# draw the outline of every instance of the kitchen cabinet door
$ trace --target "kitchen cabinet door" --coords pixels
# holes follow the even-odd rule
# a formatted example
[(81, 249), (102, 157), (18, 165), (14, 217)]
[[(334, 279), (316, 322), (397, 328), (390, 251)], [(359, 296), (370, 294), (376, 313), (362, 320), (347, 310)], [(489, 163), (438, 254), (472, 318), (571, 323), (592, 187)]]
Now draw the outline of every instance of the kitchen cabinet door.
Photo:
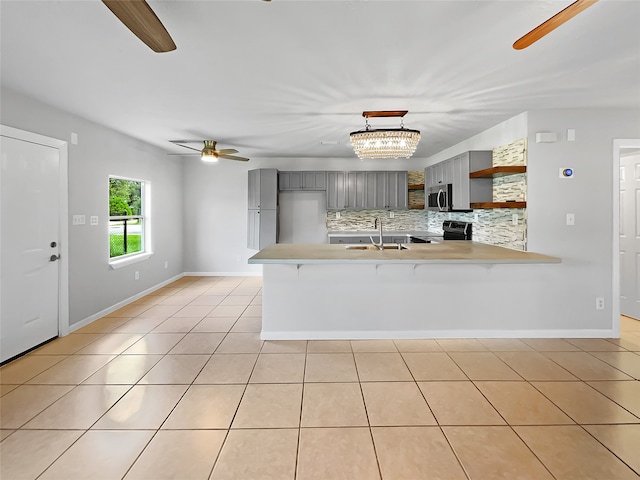
[(302, 188), (302, 176), (303, 172), (278, 172), (278, 187), (280, 191), (301, 190)]
[(400, 171), (398, 172), (385, 172), (385, 208), (398, 209), (408, 209), (408, 173), (405, 171)]
[(434, 165), (433, 168), (433, 175), (434, 185), (442, 185), (444, 182), (444, 162), (440, 162), (440, 163)]
[(327, 189), (326, 184), (326, 172), (322, 171), (318, 172), (302, 172), (302, 189), (307, 190), (324, 191)]
[(365, 209), (365, 198), (366, 172), (347, 172), (346, 199), (346, 207), (356, 209)]
[(255, 209), (264, 208), (269, 209), (276, 209), (277, 205), (278, 181), (276, 169), (257, 169), (248, 171), (248, 209)]
[(337, 210), (346, 208), (346, 172), (326, 172), (327, 208), (329, 210)]
[(259, 209), (260, 185), (260, 179), (259, 170), (250, 170), (248, 173), (248, 209)]
[(426, 190), (433, 185), (433, 167), (426, 167), (424, 171), (424, 180), (425, 190)]
[(365, 197), (364, 204), (364, 208), (369, 209), (380, 209), (385, 208), (385, 189), (386, 177), (384, 172), (367, 171), (369, 172), (365, 172), (365, 184), (364, 193)]
[(252, 249), (259, 250), (277, 242), (277, 210), (248, 210), (247, 242), (247, 247)]
[(277, 209), (278, 187), (278, 177), (276, 169), (258, 169), (248, 171), (248, 199), (247, 228), (247, 248), (260, 249), (266, 246), (277, 242)]
[(443, 162), (443, 175), (442, 184), (449, 184), (453, 183), (454, 177), (454, 165), (458, 156)]

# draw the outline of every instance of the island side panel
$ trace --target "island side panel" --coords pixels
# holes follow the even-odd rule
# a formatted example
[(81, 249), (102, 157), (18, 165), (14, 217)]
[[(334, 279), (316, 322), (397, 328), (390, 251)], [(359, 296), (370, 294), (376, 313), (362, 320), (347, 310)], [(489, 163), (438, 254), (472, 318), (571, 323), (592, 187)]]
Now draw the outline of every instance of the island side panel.
[(557, 285), (561, 271), (556, 264), (450, 264), (446, 265), (432, 264), (263, 264), (262, 338), (268, 340), (307, 339), (425, 338), (565, 337), (610, 337), (613, 331), (581, 327), (555, 299), (562, 299), (562, 292), (552, 286)]

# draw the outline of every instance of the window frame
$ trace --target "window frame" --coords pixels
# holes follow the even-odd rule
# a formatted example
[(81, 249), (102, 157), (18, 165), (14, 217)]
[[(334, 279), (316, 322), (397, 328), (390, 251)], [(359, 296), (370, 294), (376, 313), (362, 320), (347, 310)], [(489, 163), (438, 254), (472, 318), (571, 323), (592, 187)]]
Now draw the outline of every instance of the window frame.
[[(146, 180), (116, 175), (109, 175), (108, 180), (115, 179), (140, 183), (141, 213), (138, 215), (110, 216), (110, 210), (108, 207), (108, 225), (114, 219), (140, 219), (142, 224), (142, 243), (140, 251), (113, 257), (111, 257), (110, 242), (110, 233), (108, 228), (108, 237), (109, 241), (107, 246), (108, 250), (107, 254), (109, 265), (111, 269), (116, 269), (146, 260), (152, 256), (153, 252), (151, 246), (151, 189), (150, 182)], [(108, 201), (110, 202), (110, 194), (108, 191)]]

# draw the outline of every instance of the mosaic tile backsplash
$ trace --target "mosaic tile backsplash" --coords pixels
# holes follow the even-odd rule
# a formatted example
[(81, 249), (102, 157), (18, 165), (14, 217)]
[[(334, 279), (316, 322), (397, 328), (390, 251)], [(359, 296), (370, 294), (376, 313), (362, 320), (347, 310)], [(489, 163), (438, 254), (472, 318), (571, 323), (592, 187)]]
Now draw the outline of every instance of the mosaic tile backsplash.
[[(427, 231), (437, 234), (442, 234), (442, 222), (447, 219), (473, 222), (473, 239), (479, 242), (526, 251), (526, 209), (479, 209), (472, 212), (436, 212), (425, 210), (393, 210), (395, 218), (389, 218), (390, 210), (349, 210), (340, 212), (341, 218), (336, 220), (336, 211), (327, 212), (326, 222), (327, 230), (332, 231), (369, 231), (374, 230), (374, 222), (376, 217), (380, 216), (383, 220), (383, 227), (385, 232), (399, 231)], [(513, 225), (513, 215), (517, 215), (518, 225)]]

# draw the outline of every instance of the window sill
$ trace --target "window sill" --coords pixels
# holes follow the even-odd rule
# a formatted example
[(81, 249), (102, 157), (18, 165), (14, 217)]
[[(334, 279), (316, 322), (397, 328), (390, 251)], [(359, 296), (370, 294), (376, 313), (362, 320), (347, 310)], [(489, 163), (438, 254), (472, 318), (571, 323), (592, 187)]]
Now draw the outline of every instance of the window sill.
[(118, 269), (130, 265), (144, 261), (151, 257), (153, 254), (153, 252), (146, 252), (144, 253), (138, 254), (119, 259), (114, 259), (109, 261), (109, 265), (111, 269)]

